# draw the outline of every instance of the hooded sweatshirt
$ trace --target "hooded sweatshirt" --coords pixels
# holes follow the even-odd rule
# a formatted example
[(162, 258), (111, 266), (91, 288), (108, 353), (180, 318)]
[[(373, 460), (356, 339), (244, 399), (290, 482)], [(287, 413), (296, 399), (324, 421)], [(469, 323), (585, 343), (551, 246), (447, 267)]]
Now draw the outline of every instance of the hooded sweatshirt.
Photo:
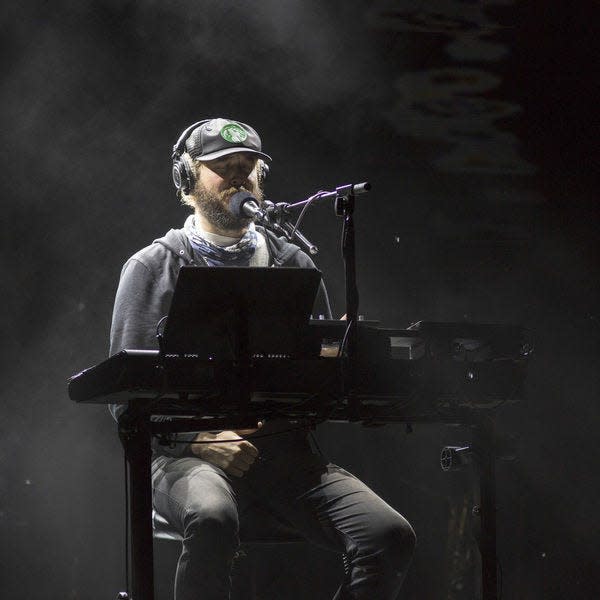
[[(171, 229), (166, 235), (134, 254), (123, 266), (115, 299), (110, 336), (110, 356), (124, 349), (149, 349), (158, 350), (157, 327), (159, 320), (168, 314), (180, 268), (185, 265), (196, 266), (207, 266), (202, 258), (195, 254), (183, 229)], [(296, 246), (258, 226), (257, 230), (266, 238), (269, 255), (269, 267), (283, 267), (316, 268), (309, 256)], [(171, 447), (153, 444), (154, 453), (177, 456), (189, 453), (189, 446), (182, 442), (191, 441), (196, 434), (178, 434), (170, 437), (179, 442)], [(110, 410), (116, 420), (125, 409), (126, 405), (111, 405)], [(315, 304), (325, 305), (321, 289)]]

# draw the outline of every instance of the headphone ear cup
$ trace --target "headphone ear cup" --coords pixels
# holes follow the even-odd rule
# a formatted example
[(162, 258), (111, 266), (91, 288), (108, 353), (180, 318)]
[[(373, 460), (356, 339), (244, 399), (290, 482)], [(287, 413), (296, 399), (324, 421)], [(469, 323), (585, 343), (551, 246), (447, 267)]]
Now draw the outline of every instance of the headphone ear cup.
[(193, 190), (195, 183), (195, 172), (194, 165), (190, 158), (184, 156), (185, 150), (185, 143), (187, 139), (193, 131), (195, 129), (210, 121), (212, 119), (207, 119), (194, 123), (184, 130), (173, 147), (172, 156), (172, 177), (174, 185), (179, 193), (186, 194)]
[(262, 188), (270, 170), (268, 165), (263, 159), (258, 159), (257, 169), (258, 181), (261, 188)]
[(172, 175), (174, 186), (181, 194), (187, 194), (195, 187), (195, 177), (194, 166), (191, 159), (186, 155), (173, 159)]

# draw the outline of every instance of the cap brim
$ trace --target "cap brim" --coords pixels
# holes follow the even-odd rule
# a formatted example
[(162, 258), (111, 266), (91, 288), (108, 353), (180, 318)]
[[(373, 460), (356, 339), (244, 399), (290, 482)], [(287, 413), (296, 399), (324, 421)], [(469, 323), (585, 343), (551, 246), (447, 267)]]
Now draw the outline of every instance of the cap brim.
[(206, 155), (200, 156), (195, 157), (195, 160), (202, 161), (208, 161), (219, 158), (223, 156), (235, 153), (250, 153), (259, 155), (259, 156), (268, 160), (273, 160), (270, 156), (262, 152), (247, 148), (241, 147), (235, 147), (233, 148), (228, 148), (211, 153)]

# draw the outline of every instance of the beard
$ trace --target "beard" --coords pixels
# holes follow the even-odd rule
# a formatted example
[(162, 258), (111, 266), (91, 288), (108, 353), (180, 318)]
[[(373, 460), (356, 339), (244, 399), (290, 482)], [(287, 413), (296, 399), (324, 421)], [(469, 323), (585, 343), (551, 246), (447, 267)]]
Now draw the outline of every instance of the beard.
[(246, 228), (253, 219), (245, 217), (238, 217), (232, 214), (229, 209), (229, 204), (232, 196), (239, 191), (246, 191), (256, 198), (259, 205), (262, 203), (263, 197), (262, 190), (257, 186), (249, 186), (254, 189), (247, 189), (243, 187), (238, 188), (232, 187), (220, 192), (215, 192), (205, 187), (203, 183), (198, 180), (193, 193), (195, 207), (210, 224), (222, 231), (237, 231)]

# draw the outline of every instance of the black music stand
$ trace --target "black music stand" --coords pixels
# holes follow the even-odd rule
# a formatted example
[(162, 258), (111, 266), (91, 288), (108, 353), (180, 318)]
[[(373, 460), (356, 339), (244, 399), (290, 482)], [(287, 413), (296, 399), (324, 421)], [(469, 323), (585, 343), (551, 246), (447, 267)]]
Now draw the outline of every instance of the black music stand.
[(163, 349), (166, 354), (184, 355), (191, 354), (202, 360), (245, 360), (253, 356), (279, 355), (289, 357), (298, 357), (304, 353), (309, 321), (321, 276), (320, 271), (310, 268), (280, 268), (216, 267), (207, 269), (203, 267), (181, 267), (164, 332)]
[[(309, 320), (321, 276), (317, 269), (284, 268), (182, 267), (176, 285), (163, 338), (160, 342), (162, 360), (172, 356), (202, 361), (225, 361), (231, 365), (231, 376), (234, 382), (230, 388), (242, 411), (252, 393), (249, 374), (253, 357), (300, 357), (307, 351)], [(133, 399), (119, 419), (119, 433), (129, 466), (132, 592), (132, 600), (153, 600), (152, 500), (150, 474), (153, 403), (157, 399)], [(164, 360), (162, 369), (169, 369)], [(211, 429), (217, 427), (211, 420)]]

